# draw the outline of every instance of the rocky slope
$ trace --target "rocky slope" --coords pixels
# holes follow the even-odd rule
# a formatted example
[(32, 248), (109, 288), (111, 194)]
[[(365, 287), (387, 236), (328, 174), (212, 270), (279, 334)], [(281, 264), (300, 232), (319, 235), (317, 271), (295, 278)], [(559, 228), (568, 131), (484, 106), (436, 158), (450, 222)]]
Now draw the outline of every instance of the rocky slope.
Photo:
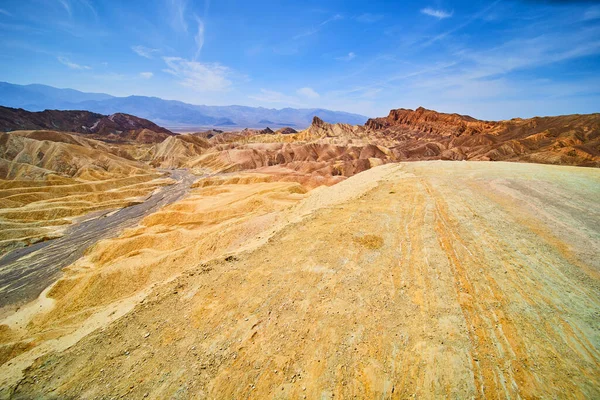
[(285, 133), (247, 129), (237, 132), (211, 132), (193, 135), (207, 138), (200, 146), (184, 145), (180, 138), (172, 138), (156, 146), (144, 159), (163, 167), (185, 167), (203, 171), (227, 172), (249, 170), (276, 175), (281, 179), (296, 181), (309, 186), (330, 185), (380, 164), (408, 160), (437, 160), (518, 161), (600, 167), (600, 114), (564, 116), (493, 122), (477, 120), (473, 118), (456, 114), (445, 114), (420, 108), (416, 110), (392, 110), (388, 117), (369, 120), (363, 127), (344, 124), (330, 124), (315, 116), (310, 127), (300, 132), (286, 131)]
[(140, 202), (146, 195), (161, 185), (167, 184), (167, 180), (161, 180), (162, 174), (145, 164), (128, 158), (128, 153), (120, 149), (115, 149), (102, 142), (62, 132), (48, 131), (17, 131), (0, 134), (0, 256), (7, 250), (61, 235), (62, 230), (76, 218), (94, 211), (119, 208)]
[(208, 141), (196, 135), (184, 134), (169, 137), (162, 142), (152, 146), (141, 160), (148, 161), (153, 167), (178, 168), (186, 166), (192, 160), (204, 153), (211, 145)]
[[(492, 122), (422, 109), (392, 111), (388, 117), (369, 120), (365, 125), (330, 124), (315, 116), (310, 127), (300, 132), (255, 130), (168, 135), (161, 141), (138, 120), (125, 115), (97, 116), (72, 112), (60, 127), (74, 130), (78, 124), (98, 132), (72, 133), (44, 130), (0, 132), (0, 252), (63, 234), (65, 225), (85, 217), (101, 226), (105, 215), (116, 215), (153, 193), (172, 193), (155, 189), (171, 183), (158, 168), (185, 168), (185, 191), (176, 193), (178, 201), (145, 216), (138, 225), (119, 231), (77, 255), (59, 280), (28, 306), (0, 310), (0, 398), (220, 398), (547, 398), (600, 396), (600, 337), (596, 329), (600, 306), (600, 243), (600, 169), (520, 163), (527, 162), (599, 166), (600, 114), (578, 115)], [(0, 297), (30, 286), (37, 273), (25, 257), (17, 281), (0, 285)], [(50, 111), (34, 121), (54, 125), (56, 116)], [(1, 259), (0, 278), (13, 276), (6, 265)], [(58, 244), (51, 256), (73, 251)]]
[(493, 122), (477, 120), (473, 118), (456, 114), (446, 114), (420, 108), (414, 111), (402, 109), (394, 110), (385, 118), (370, 119), (364, 126), (375, 138), (383, 137), (393, 141), (392, 150), (402, 159), (416, 160), (425, 159), (480, 160), (502, 161), (520, 161), (567, 165), (591, 166), (600, 167), (600, 114), (555, 116)]
[(86, 111), (69, 111), (47, 110), (39, 112), (31, 112), (21, 109), (17, 109), (0, 106), (0, 131), (31, 130), (48, 130), (80, 133), (92, 138), (110, 142), (158, 143), (173, 135), (170, 131), (157, 125), (150, 121), (131, 115), (118, 113), (107, 116)]
[(384, 165), (356, 175), (335, 186), (316, 189), (308, 194), (297, 184), (267, 181), (262, 175), (239, 177), (225, 175), (199, 181), (192, 195), (145, 218), (140, 226), (99, 244), (71, 267), (37, 302), (4, 320), (0, 326), (0, 396), (18, 398), (257, 398), (597, 398), (600, 394), (600, 338), (598, 331), (600, 268), (599, 219), (600, 173), (598, 169), (516, 163), (434, 161)]

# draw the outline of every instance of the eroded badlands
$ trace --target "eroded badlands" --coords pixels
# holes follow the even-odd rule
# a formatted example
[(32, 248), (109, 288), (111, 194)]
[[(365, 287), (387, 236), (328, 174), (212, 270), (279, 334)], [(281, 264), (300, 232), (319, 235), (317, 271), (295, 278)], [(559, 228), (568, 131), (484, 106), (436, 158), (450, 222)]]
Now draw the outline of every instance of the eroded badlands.
[(4, 319), (0, 328), (0, 394), (5, 398), (376, 398), (600, 398), (600, 170), (594, 168), (494, 162), (425, 161), (382, 165), (353, 176), (333, 186), (313, 189), (292, 181), (279, 181), (280, 175), (237, 173), (199, 179), (188, 196), (145, 217), (140, 224), (94, 246), (35, 302)]

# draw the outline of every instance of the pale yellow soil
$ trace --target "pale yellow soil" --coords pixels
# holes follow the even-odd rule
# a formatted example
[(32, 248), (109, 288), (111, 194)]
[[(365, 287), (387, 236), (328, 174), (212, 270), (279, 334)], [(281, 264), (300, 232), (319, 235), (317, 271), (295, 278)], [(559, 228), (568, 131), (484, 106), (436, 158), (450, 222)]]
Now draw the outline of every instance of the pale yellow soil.
[(174, 182), (163, 178), (164, 174), (132, 158), (125, 145), (121, 148), (74, 134), (51, 131), (15, 131), (0, 133), (0, 256), (13, 249), (27, 246), (33, 243), (61, 236), (66, 228), (77, 218), (86, 216), (95, 211), (121, 208), (141, 202), (157, 188)]
[(0, 255), (7, 251), (43, 240), (60, 236), (65, 228), (77, 218), (95, 211), (120, 208), (141, 202), (148, 195), (158, 188), (172, 183), (172, 180), (163, 178), (163, 174), (156, 172), (149, 172), (144, 174), (90, 181), (65, 177), (36, 181), (0, 180)]
[(598, 398), (600, 389), (600, 170), (530, 164), (434, 161), (381, 165), (330, 187), (321, 187), (306, 194), (299, 184), (271, 181), (263, 177), (228, 182), (220, 178), (197, 186), (189, 196), (145, 218), (140, 227), (125, 231), (120, 238), (102, 241), (66, 271), (65, 275), (35, 304), (8, 318), (0, 328), (2, 396), (20, 398), (305, 398)]

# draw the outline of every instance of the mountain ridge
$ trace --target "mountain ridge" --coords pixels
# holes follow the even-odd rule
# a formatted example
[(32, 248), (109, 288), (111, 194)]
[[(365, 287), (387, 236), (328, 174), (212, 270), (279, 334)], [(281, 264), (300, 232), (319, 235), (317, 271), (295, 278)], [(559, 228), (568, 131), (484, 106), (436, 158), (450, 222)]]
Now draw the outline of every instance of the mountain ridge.
[(133, 141), (143, 143), (158, 143), (175, 133), (142, 118), (124, 113), (116, 113), (109, 115), (105, 115), (82, 110), (48, 110), (36, 112), (0, 106), (0, 131), (33, 130), (53, 130), (78, 133), (94, 138), (109, 142)]
[(309, 108), (297, 109), (288, 107), (280, 109), (234, 105), (220, 106), (195, 105), (175, 100), (167, 100), (156, 97), (134, 95), (123, 97), (118, 97), (100, 93), (88, 93), (70, 89), (59, 89), (51, 86), (35, 84), (29, 85), (18, 85), (0, 81), (0, 105), (32, 111), (42, 111), (46, 109), (71, 110), (80, 109), (103, 114), (122, 112), (148, 119), (158, 124), (174, 128), (181, 127), (209, 127), (218, 126), (264, 128), (263, 120), (272, 121), (271, 125), (290, 126), (303, 129), (309, 125), (313, 116), (318, 115), (329, 123), (342, 122), (354, 124), (362, 124), (368, 120), (366, 116), (339, 111), (333, 111), (320, 108)]

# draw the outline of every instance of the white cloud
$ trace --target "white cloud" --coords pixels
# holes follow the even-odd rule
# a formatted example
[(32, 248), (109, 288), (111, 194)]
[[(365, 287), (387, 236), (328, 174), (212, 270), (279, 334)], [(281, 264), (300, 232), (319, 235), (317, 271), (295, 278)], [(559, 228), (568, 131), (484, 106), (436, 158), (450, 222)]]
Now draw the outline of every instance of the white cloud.
[(308, 30), (293, 37), (293, 39), (298, 39), (316, 34), (317, 33), (326, 25), (331, 22), (337, 21), (343, 19), (343, 16), (340, 14), (336, 14), (331, 17), (323, 21), (316, 26), (309, 29)]
[(538, 35), (534, 37), (514, 39), (499, 46), (482, 51), (464, 50), (461, 54), (465, 60), (473, 62), (470, 78), (476, 79), (485, 78), (508, 73), (512, 71), (532, 68), (587, 56), (600, 54), (600, 29), (579, 30), (571, 33), (549, 33)]
[(79, 0), (79, 2), (85, 6), (94, 16), (97, 20), (98, 16), (98, 15), (96, 10), (90, 2), (89, 0)]
[(305, 88), (301, 88), (296, 91), (297, 94), (312, 99), (319, 98), (320, 96), (315, 90), (309, 87), (303, 87)]
[(164, 71), (178, 78), (181, 85), (192, 88), (197, 91), (227, 91), (232, 84), (230, 77), (232, 73), (231, 69), (218, 63), (203, 63), (195, 61), (191, 61), (177, 57), (162, 57), (168, 67)]
[(69, 15), (70, 16), (72, 16), (72, 12), (70, 4), (68, 0), (58, 0), (65, 9)]
[(151, 72), (142, 72), (138, 75), (141, 75), (139, 76), (145, 79), (149, 79), (153, 77), (153, 73)]
[(453, 14), (453, 12), (448, 12), (444, 10), (438, 9), (434, 9), (430, 7), (426, 7), (428, 8), (421, 9), (420, 12), (426, 15), (428, 15), (439, 19), (443, 19), (451, 17)]
[(197, 33), (194, 38), (195, 41), (197, 46), (196, 54), (195, 58), (197, 59), (199, 56), (204, 44), (204, 22), (197, 16), (196, 15), (196, 20), (198, 24), (198, 29)]
[(330, 22), (337, 21), (343, 19), (343, 16), (340, 14), (335, 14), (335, 15), (328, 19), (324, 21), (320, 24), (321, 26), (325, 25)]
[(349, 52), (346, 56), (338, 57), (335, 59), (342, 61), (350, 61), (356, 58), (356, 54), (353, 52)]
[[(371, 86), (384, 88), (389, 104), (399, 101), (397, 97), (391, 98), (388, 93), (403, 93), (404, 100), (415, 106), (421, 104), (437, 109), (442, 105), (447, 105), (446, 109), (471, 114), (485, 118), (501, 118), (519, 116), (530, 116), (534, 113), (552, 113), (559, 109), (558, 102), (565, 101), (570, 96), (593, 95), (600, 81), (595, 77), (591, 78), (584, 84), (578, 79), (574, 81), (564, 77), (557, 78), (544, 76), (543, 72), (538, 74), (538, 79), (523, 79), (511, 72), (531, 70), (548, 65), (600, 54), (600, 28), (587, 28), (566, 33), (560, 28), (572, 26), (568, 22), (555, 26), (548, 27), (548, 33), (540, 33), (538, 29), (531, 31), (529, 37), (524, 32), (515, 39), (507, 41), (499, 46), (481, 49), (464, 49), (454, 54), (455, 61), (440, 64), (436, 67), (424, 67), (412, 73), (399, 74), (375, 83)], [(528, 110), (504, 107), (505, 102), (513, 101), (518, 102), (529, 102)], [(574, 105), (564, 110), (577, 110)], [(461, 101), (465, 108), (461, 110)]]
[(155, 53), (159, 51), (158, 49), (153, 49), (139, 45), (137, 46), (133, 46), (131, 47), (132, 51), (133, 51), (140, 56), (145, 58), (152, 59), (153, 57), (153, 53)]
[(0, 14), (2, 14), (10, 17), (14, 16), (12, 14), (4, 9), (0, 9)]
[(187, 2), (186, 0), (170, 0), (171, 6), (171, 25), (175, 30), (187, 32), (188, 30), (187, 21), (186, 23), (185, 17)]
[(474, 21), (480, 18), (484, 18), (501, 0), (496, 0), (475, 14), (465, 20), (460, 24), (449, 30), (438, 35), (423, 43), (422, 46), (426, 47), (462, 29), (469, 25)]
[(81, 70), (89, 70), (92, 68), (91, 67), (83, 65), (81, 65), (71, 62), (68, 58), (64, 57), (57, 57), (58, 61), (63, 64), (72, 69)]

